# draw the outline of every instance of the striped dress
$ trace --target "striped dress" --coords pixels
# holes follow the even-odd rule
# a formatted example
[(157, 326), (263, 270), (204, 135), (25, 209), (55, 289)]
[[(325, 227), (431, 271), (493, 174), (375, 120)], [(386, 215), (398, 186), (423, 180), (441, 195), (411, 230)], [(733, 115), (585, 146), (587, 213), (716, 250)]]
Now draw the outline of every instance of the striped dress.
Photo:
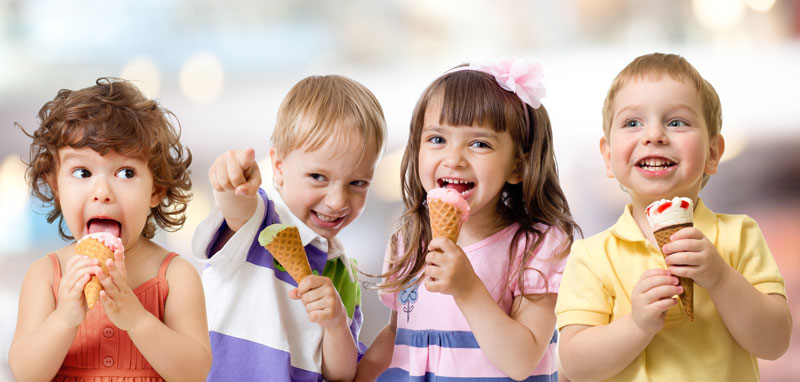
[[(320, 237), (291, 213), (274, 188), (266, 190), (260, 189), (257, 208), (252, 218), (215, 254), (209, 251), (225, 221), (217, 208), (197, 227), (192, 241), (193, 255), (207, 263), (202, 276), (206, 300), (213, 360), (207, 381), (248, 381), (315, 382), (322, 381), (322, 328), (308, 319), (306, 309), (302, 302), (290, 299), (287, 293), (298, 285), (281, 266), (273, 260), (272, 254), (257, 242), (258, 233), (268, 225), (279, 222), (297, 226), (313, 273), (330, 277), (345, 307), (349, 326), (356, 343), (362, 323), (360, 286), (354, 276), (354, 264), (347, 259), (337, 239), (329, 241)], [(359, 344), (359, 356), (363, 354), (366, 346)]]
[[(467, 322), (451, 296), (427, 291), (423, 283), (414, 288), (409, 288), (397, 293), (387, 293), (380, 296), (383, 303), (397, 312), (397, 329), (391, 365), (376, 381), (381, 382), (410, 381), (473, 381), (488, 382), (512, 380), (491, 364), (482, 352)], [(515, 279), (509, 287), (505, 277), (509, 261), (508, 250), (518, 225), (514, 224), (481, 241), (463, 248), (475, 271), (493, 297), (506, 313), (510, 313), (513, 299), (523, 291), (531, 294), (557, 293), (566, 259), (553, 262), (546, 261), (557, 253), (566, 235), (555, 229), (550, 230), (527, 265), (530, 269), (525, 272), (524, 285), (518, 285)], [(557, 381), (557, 331), (554, 330), (552, 337), (543, 357), (535, 371), (526, 381)], [(520, 243), (516, 251), (515, 265), (521, 261), (524, 243)], [(387, 259), (392, 255), (387, 247)], [(397, 252), (402, 253), (403, 249), (400, 245)]]

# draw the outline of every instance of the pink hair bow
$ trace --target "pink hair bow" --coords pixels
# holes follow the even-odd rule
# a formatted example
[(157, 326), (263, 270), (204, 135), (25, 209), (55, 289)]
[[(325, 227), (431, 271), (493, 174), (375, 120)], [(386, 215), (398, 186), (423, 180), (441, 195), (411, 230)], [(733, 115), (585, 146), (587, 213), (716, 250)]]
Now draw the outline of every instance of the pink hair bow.
[(494, 76), (499, 85), (504, 89), (514, 93), (525, 103), (537, 110), (541, 105), (541, 99), (546, 96), (546, 91), (541, 79), (544, 77), (541, 63), (537, 60), (532, 58), (518, 58), (504, 57), (495, 62), (482, 62), (472, 63), (466, 67), (459, 67), (452, 71), (463, 70), (474, 70), (483, 72)]

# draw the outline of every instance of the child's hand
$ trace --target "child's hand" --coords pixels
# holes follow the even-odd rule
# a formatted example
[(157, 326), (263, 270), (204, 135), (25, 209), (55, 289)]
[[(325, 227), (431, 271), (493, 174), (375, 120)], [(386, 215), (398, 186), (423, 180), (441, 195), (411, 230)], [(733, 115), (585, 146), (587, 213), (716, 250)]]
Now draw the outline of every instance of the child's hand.
[(136, 324), (142, 320), (143, 315), (149, 314), (144, 308), (141, 303), (131, 289), (127, 284), (127, 275), (124, 260), (123, 249), (118, 249), (114, 254), (114, 260), (108, 259), (105, 264), (110, 276), (106, 276), (101, 270), (97, 275), (104, 289), (100, 293), (99, 299), (102, 303), (106, 314), (114, 325), (123, 330), (129, 330)]
[(667, 310), (679, 303), (673, 296), (682, 293), (682, 288), (677, 277), (671, 275), (669, 271), (662, 269), (649, 269), (643, 273), (639, 280), (635, 285), (632, 291), (631, 297), (632, 303), (632, 316), (634, 323), (649, 335), (653, 335), (662, 329)]
[(427, 278), (425, 281), (425, 286), (429, 291), (451, 295), (457, 297), (468, 292), (474, 286), (476, 282), (480, 282), (468, 258), (461, 248), (447, 238), (433, 238), (428, 246), (429, 253), (426, 256), (426, 265), (424, 269), (424, 273)]
[(721, 280), (725, 267), (727, 266), (715, 247), (697, 228), (691, 227), (679, 230), (671, 236), (672, 241), (664, 245), (662, 250), (666, 257), (665, 260), (669, 270), (675, 276), (691, 278), (699, 285), (707, 289), (714, 287)]
[(322, 276), (310, 275), (303, 279), (296, 289), (289, 292), (289, 297), (293, 299), (300, 299), (305, 306), (308, 314), (309, 320), (317, 323), (322, 327), (326, 329), (347, 324), (347, 318), (344, 306), (338, 294), (331, 281), (328, 277)]
[(64, 272), (59, 282), (58, 295), (58, 302), (56, 308), (56, 312), (65, 322), (71, 326), (78, 326), (84, 321), (87, 309), (84, 296), (83, 289), (86, 284), (90, 279), (92, 274), (102, 273), (98, 260), (80, 255), (74, 255), (67, 262)]
[(234, 150), (228, 151), (219, 156), (213, 163), (209, 169), (209, 179), (213, 190), (220, 192), (229, 191), (235, 191), (235, 195), (248, 196), (255, 196), (261, 183), (261, 175), (255, 157), (254, 150), (251, 148), (244, 150)]

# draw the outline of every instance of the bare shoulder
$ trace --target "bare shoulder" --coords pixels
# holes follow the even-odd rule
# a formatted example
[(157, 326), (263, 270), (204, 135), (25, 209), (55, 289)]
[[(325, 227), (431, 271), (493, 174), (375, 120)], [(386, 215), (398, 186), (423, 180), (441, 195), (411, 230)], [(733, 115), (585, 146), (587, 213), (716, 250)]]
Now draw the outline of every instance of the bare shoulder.
[(179, 255), (172, 259), (167, 269), (166, 276), (167, 280), (170, 281), (177, 279), (197, 279), (199, 282), (199, 273), (196, 267), (182, 256)]

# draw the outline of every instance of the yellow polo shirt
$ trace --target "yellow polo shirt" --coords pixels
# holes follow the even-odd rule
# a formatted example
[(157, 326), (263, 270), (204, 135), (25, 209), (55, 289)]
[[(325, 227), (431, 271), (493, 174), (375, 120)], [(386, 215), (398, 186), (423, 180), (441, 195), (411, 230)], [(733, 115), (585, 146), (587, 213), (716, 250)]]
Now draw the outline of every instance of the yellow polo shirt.
[[(634, 219), (629, 204), (615, 225), (604, 232), (574, 243), (562, 279), (556, 309), (559, 330), (568, 325), (606, 325), (631, 311), (631, 292), (645, 270), (667, 267), (660, 250), (646, 240)], [(664, 327), (636, 359), (610, 381), (759, 381), (757, 358), (746, 352), (734, 339), (722, 321), (705, 288), (695, 285), (694, 294), (694, 322), (689, 322), (679, 305), (667, 311)], [(699, 199), (694, 214), (694, 224), (714, 245), (726, 263), (732, 266), (762, 293), (785, 295), (784, 281), (756, 222), (745, 215), (714, 214)]]

